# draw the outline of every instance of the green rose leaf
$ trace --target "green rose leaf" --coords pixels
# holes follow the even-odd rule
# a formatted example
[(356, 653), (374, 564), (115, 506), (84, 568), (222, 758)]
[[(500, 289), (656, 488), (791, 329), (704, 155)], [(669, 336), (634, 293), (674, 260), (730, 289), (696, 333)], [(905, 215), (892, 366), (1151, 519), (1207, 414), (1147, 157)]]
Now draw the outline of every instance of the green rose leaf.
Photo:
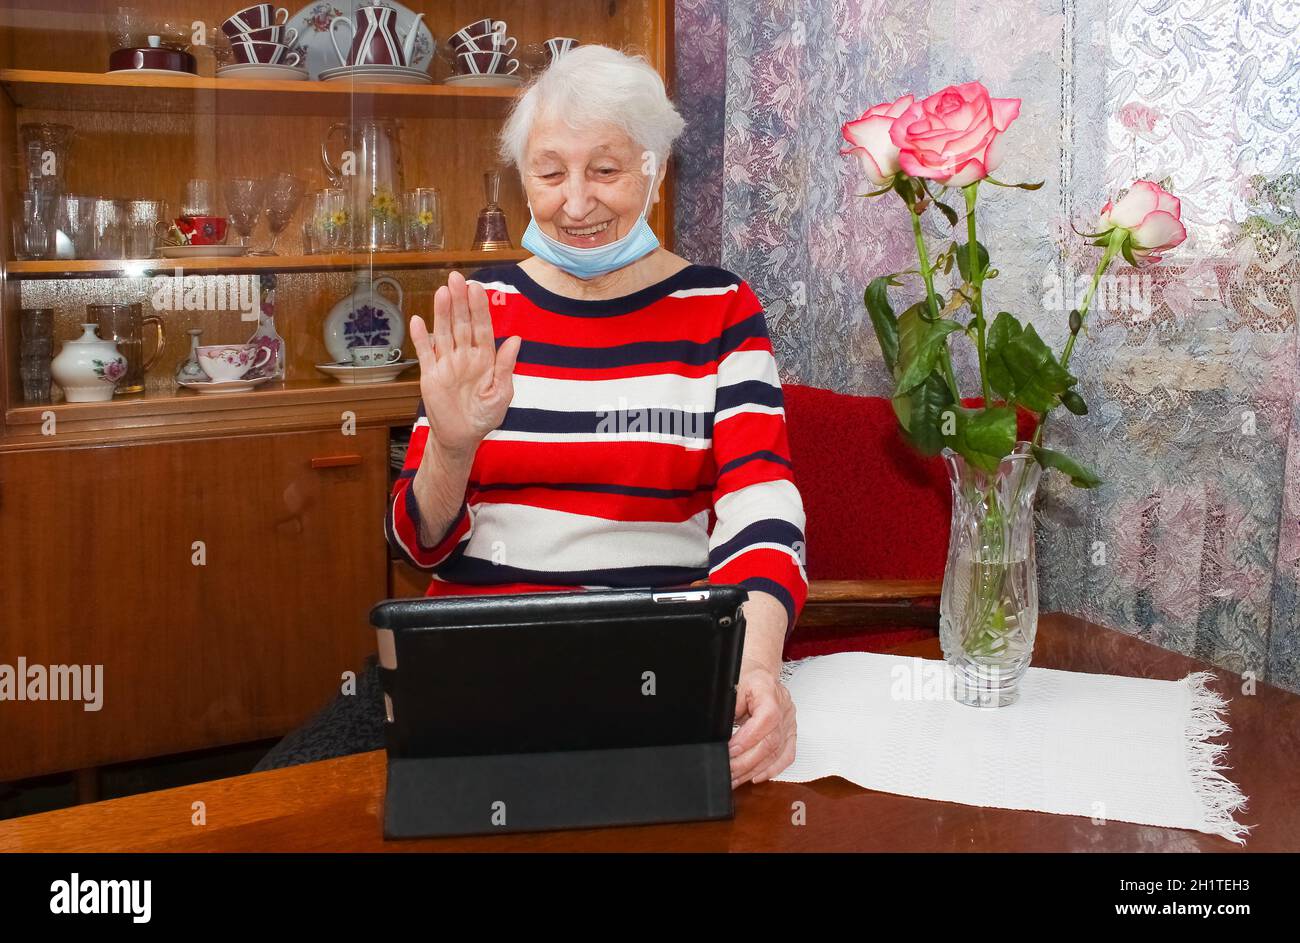
[(895, 395), (902, 395), (908, 393), (924, 382), (926, 378), (935, 370), (949, 334), (962, 329), (961, 325), (949, 319), (930, 320), (923, 316), (926, 305), (924, 300), (908, 308), (898, 319), (899, 340), (898, 357), (898, 378)]
[(1061, 401), (1062, 394), (1077, 383), (1077, 379), (1061, 366), (1052, 352), (1037, 334), (1032, 324), (1022, 327), (1016, 318), (1008, 312), (999, 312), (990, 329), (986, 343), (986, 360), (989, 382), (993, 389), (1010, 402), (1018, 402), (1037, 413), (1046, 413)]
[(954, 406), (947, 383), (939, 370), (935, 370), (922, 383), (907, 394), (895, 396), (892, 401), (895, 413), (909, 443), (924, 455), (937, 455), (946, 443), (942, 434), (943, 414)]
[(1093, 488), (1101, 484), (1101, 479), (1093, 472), (1080, 464), (1065, 454), (1039, 446), (1033, 446), (1032, 451), (1036, 460), (1045, 468), (1054, 468), (1068, 475), (1074, 487), (1087, 488)]
[(897, 319), (888, 300), (887, 287), (900, 285), (892, 274), (874, 278), (869, 284), (864, 294), (864, 302), (881, 348), (886, 367), (893, 375), (897, 364), (899, 343)]
[[(969, 243), (959, 245), (956, 250), (956, 259), (962, 279), (966, 282), (973, 282), (972, 274), (969, 265)], [(979, 241), (975, 242), (980, 273), (988, 269), (990, 258), (986, 249)]]
[(995, 472), (1001, 462), (1014, 448), (1017, 434), (1016, 413), (1013, 406), (996, 406), (985, 409), (972, 409), (956, 406), (956, 432), (947, 438), (947, 444), (965, 458), (968, 463), (988, 473)]

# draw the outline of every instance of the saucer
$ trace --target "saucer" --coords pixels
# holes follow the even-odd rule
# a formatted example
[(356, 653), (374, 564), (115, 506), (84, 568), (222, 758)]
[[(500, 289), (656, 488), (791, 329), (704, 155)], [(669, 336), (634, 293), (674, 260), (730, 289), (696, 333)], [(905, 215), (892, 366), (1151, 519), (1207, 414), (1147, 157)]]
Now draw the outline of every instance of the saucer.
[(396, 84), (432, 84), (433, 80), (427, 71), (419, 68), (387, 65), (379, 65), (370, 64), (357, 66), (343, 66), (322, 70), (319, 74), (319, 80), (327, 82), (348, 81)]
[(120, 75), (125, 74), (159, 76), (182, 76), (190, 78), (196, 77), (195, 73), (181, 70), (152, 68), (126, 68), (122, 69), (114, 69), (106, 70), (105, 75)]
[(418, 364), (418, 359), (404, 359), (391, 364), (382, 364), (366, 367), (359, 367), (343, 363), (316, 364), (316, 369), (345, 384), (364, 384), (388, 382), (394, 379), (402, 372), (410, 367)]
[(291, 66), (283, 64), (233, 63), (216, 69), (217, 78), (261, 80), (306, 81), (309, 76), (308, 71), (300, 66)]
[(249, 391), (272, 378), (270, 375), (252, 378), (220, 381), (205, 380), (201, 381), (183, 380), (177, 380), (177, 384), (182, 387), (193, 390), (201, 394), (207, 394), (241, 392)]
[(524, 81), (522, 76), (515, 74), (458, 74), (447, 77), (442, 84), (453, 85), (460, 85), (466, 87), (520, 87)]
[(165, 258), (226, 257), (242, 256), (246, 253), (246, 247), (235, 245), (178, 245), (172, 246), (164, 245), (159, 247), (160, 255)]

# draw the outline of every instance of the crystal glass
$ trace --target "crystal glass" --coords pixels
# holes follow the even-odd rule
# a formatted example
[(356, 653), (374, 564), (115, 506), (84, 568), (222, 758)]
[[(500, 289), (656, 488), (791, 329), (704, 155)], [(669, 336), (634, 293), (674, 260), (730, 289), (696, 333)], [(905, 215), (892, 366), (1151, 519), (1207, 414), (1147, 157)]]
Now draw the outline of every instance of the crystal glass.
[(91, 215), (91, 256), (96, 259), (120, 259), (124, 258), (125, 240), (125, 207), (123, 201), (106, 198), (97, 198), (92, 206)]
[(404, 196), (404, 216), (406, 236), (406, 250), (411, 251), (431, 251), (444, 249), (444, 234), (440, 194), (437, 188), (423, 187), (408, 191)]
[(297, 209), (302, 198), (304, 187), (302, 180), (288, 173), (277, 173), (265, 181), (263, 187), (266, 217), (271, 235), (271, 240), (266, 249), (254, 252), (252, 254), (269, 256), (276, 255), (275, 244), (279, 235), (288, 225)]
[(348, 193), (340, 188), (328, 188), (315, 191), (312, 195), (311, 209), (312, 251), (316, 253), (336, 253), (349, 251), (351, 244), (351, 220), (348, 207)]
[(62, 192), (66, 178), (67, 156), (75, 130), (69, 125), (37, 122), (19, 125), (27, 189), (48, 189)]
[(233, 178), (225, 183), (225, 194), (227, 211), (229, 222), (239, 233), (242, 247), (248, 247), (262, 209), (264, 198), (263, 180), (251, 178)]
[(55, 258), (57, 225), (56, 217), (58, 206), (57, 195), (53, 190), (37, 189), (22, 192), (16, 208), (18, 212), (13, 221), (13, 233), (14, 251), (16, 258), (22, 260), (37, 260)]
[(970, 466), (961, 455), (946, 447), (942, 452), (950, 477), (952, 504), (950, 540), (940, 606), (940, 640), (944, 657), (954, 671), (955, 699), (970, 706), (991, 707), (1007, 706), (1017, 700), (1019, 683), (1030, 664), (1038, 620), (1038, 600), (1034, 542), (1033, 506), (1041, 471), (1026, 442), (1020, 442), (992, 474)]
[(58, 215), (57, 254), (60, 259), (89, 259), (93, 257), (94, 239), (94, 209), (96, 200), (94, 197), (70, 194), (65, 194), (58, 198)]
[(133, 259), (151, 258), (154, 253), (157, 224), (166, 217), (166, 207), (162, 201), (150, 200), (130, 200), (126, 206), (125, 235), (125, 257)]
[(35, 308), (19, 310), (20, 338), (20, 371), (23, 401), (27, 403), (42, 403), (50, 401), (52, 377), (51, 366), (53, 355), (53, 308)]
[(214, 215), (216, 201), (213, 181), (200, 178), (195, 178), (187, 181), (184, 198), (180, 212), (180, 216), (209, 216)]

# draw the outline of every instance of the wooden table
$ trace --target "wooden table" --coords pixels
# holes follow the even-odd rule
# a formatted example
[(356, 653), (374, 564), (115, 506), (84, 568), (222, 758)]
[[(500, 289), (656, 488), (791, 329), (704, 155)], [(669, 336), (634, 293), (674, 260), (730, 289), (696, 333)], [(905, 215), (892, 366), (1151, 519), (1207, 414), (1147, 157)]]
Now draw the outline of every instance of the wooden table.
[[(838, 778), (805, 784), (767, 783), (740, 787), (733, 821), (385, 843), (381, 837), (380, 812), (384, 782), (384, 754), (370, 753), (188, 786), (0, 822), (0, 852), (7, 851), (709, 851), (1233, 851), (1237, 844), (1196, 832), (1111, 822), (1094, 826), (1088, 818), (967, 806), (868, 791)], [(1240, 820), (1253, 827), (1246, 851), (1300, 851), (1300, 697), (1261, 683), (1254, 695), (1243, 695), (1240, 676), (1217, 669), (1215, 689), (1230, 698), (1229, 775), (1250, 799)], [(1041, 620), (1034, 661), (1040, 667), (1175, 680), (1206, 665), (1074, 617), (1048, 613)], [(939, 657), (937, 640), (897, 649), (902, 654)], [(806, 825), (792, 825), (792, 802), (806, 805)], [(191, 825), (194, 802), (205, 803), (206, 826)]]

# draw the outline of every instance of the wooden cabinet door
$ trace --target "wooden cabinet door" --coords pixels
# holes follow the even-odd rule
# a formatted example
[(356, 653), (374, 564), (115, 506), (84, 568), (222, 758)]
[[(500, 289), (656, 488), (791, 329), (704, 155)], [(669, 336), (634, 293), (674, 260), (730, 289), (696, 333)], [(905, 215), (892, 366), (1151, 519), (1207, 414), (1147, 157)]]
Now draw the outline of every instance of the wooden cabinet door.
[(367, 612), (387, 591), (387, 556), (383, 525), (388, 486), (387, 429), (361, 429), (354, 437), (321, 431), (215, 438), (128, 446), (38, 450), (0, 455), (0, 669), (37, 666), (103, 666), (99, 710), (87, 710), (84, 700), (0, 700), (0, 780), (277, 736), (297, 726), (339, 692), (344, 671), (357, 671), (374, 646)]

